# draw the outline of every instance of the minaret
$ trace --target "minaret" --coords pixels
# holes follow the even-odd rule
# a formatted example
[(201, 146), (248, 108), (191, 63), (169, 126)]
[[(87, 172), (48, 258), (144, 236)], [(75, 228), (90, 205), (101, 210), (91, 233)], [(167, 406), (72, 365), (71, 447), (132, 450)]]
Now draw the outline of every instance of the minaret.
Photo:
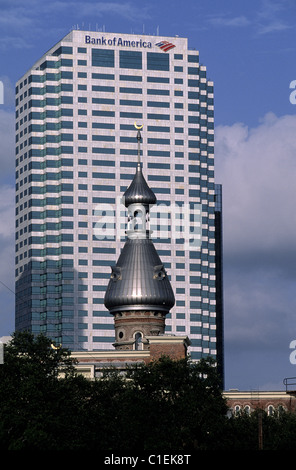
[(148, 349), (147, 336), (163, 335), (165, 327), (165, 318), (175, 303), (175, 298), (167, 274), (150, 237), (151, 233), (149, 229), (149, 214), (150, 206), (156, 204), (156, 196), (149, 187), (142, 173), (140, 154), (141, 135), (140, 130), (143, 126), (135, 126), (137, 130), (138, 150), (138, 160), (136, 172), (133, 180), (123, 196), (123, 200), (128, 212), (128, 224), (126, 232), (127, 238), (116, 265), (112, 270), (104, 301), (106, 307), (114, 317), (116, 339), (114, 345), (115, 349), (133, 350)]

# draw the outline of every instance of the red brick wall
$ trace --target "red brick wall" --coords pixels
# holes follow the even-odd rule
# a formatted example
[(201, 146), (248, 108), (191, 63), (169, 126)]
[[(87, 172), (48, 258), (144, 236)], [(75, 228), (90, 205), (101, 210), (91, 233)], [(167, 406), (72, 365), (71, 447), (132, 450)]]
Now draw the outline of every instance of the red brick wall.
[(150, 356), (151, 360), (156, 360), (160, 358), (162, 356), (167, 356), (174, 360), (178, 360), (186, 357), (186, 349), (183, 343), (166, 343), (168, 344), (160, 343), (154, 343), (150, 344)]

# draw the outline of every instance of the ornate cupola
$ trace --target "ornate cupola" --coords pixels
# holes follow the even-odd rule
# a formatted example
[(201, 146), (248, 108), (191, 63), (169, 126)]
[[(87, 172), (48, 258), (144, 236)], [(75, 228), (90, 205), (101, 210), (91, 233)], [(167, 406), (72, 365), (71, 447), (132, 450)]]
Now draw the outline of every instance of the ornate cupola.
[(115, 348), (128, 350), (148, 348), (147, 336), (160, 335), (164, 333), (166, 316), (174, 305), (175, 299), (173, 291), (165, 269), (151, 239), (151, 232), (149, 228), (149, 214), (150, 206), (156, 204), (156, 196), (149, 187), (143, 175), (140, 158), (141, 127), (137, 127), (138, 153), (138, 161), (135, 176), (123, 196), (123, 201), (128, 213), (128, 223), (126, 232), (127, 238), (116, 265), (112, 269), (111, 276), (107, 288), (104, 301), (106, 307), (114, 317), (115, 331)]

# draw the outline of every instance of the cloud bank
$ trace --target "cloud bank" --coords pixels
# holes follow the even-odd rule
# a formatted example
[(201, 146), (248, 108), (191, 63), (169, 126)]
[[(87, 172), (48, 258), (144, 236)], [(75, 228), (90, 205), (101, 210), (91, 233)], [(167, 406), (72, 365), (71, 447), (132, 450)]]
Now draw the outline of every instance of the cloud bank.
[(258, 360), (253, 367), (270, 368), (271, 362), (277, 363), (282, 356), (281, 371), (289, 364), (289, 344), (296, 336), (295, 326), (296, 240), (296, 216), (295, 212), (296, 192), (295, 184), (296, 170), (296, 116), (292, 115), (277, 117), (273, 114), (267, 114), (257, 128), (250, 129), (240, 122), (230, 126), (219, 126), (216, 131), (215, 142), (216, 172), (216, 181), (223, 184), (224, 260), (225, 348), (233, 368), (233, 373), (243, 365), (233, 363), (235, 355), (249, 351), (251, 360), (255, 353)]

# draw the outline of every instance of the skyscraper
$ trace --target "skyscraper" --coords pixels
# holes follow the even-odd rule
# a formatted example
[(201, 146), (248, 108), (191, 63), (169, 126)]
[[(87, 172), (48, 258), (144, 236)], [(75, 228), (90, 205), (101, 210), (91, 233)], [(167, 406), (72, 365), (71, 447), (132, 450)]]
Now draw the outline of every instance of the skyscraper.
[(110, 276), (110, 266), (116, 263), (125, 239), (125, 211), (120, 199), (133, 178), (137, 162), (137, 143), (135, 137), (135, 126), (143, 125), (142, 163), (149, 185), (157, 197), (157, 205), (150, 209), (150, 225), (153, 241), (169, 275), (176, 299), (175, 305), (166, 319), (166, 332), (187, 334), (191, 341), (190, 354), (193, 359), (219, 355), (217, 305), (217, 213), (215, 209), (213, 83), (207, 78), (206, 67), (200, 64), (198, 51), (188, 49), (188, 39), (85, 31), (71, 31), (42, 57), (19, 80), (16, 87), (16, 330), (28, 329), (35, 333), (43, 332), (72, 350), (112, 349), (115, 338), (113, 318), (104, 305), (104, 296)]

